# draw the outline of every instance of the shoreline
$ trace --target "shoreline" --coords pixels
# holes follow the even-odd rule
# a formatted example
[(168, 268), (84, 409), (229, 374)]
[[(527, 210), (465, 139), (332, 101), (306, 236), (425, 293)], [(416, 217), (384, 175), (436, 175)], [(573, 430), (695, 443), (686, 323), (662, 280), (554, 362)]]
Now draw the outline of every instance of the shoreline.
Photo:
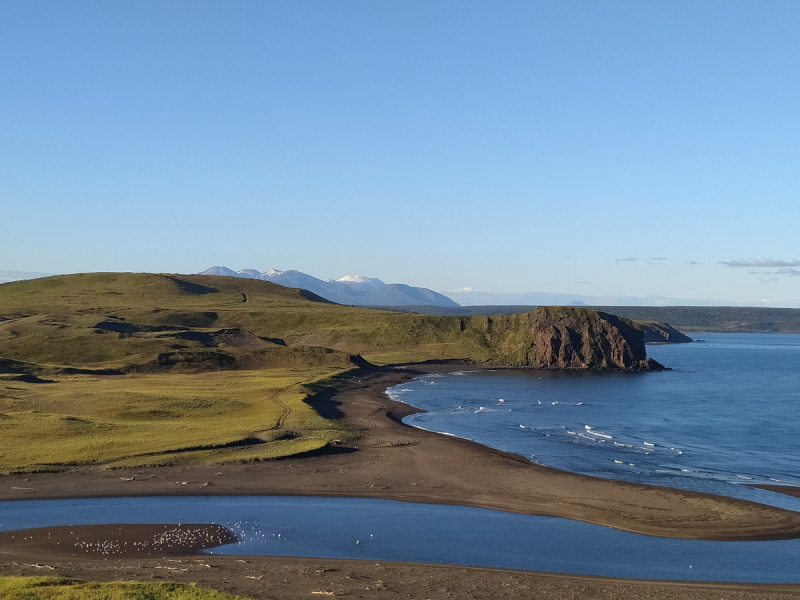
[(370, 598), (377, 599), (414, 598), (440, 600), (456, 597), (465, 599), (546, 600), (580, 599), (635, 600), (758, 600), (800, 598), (800, 583), (761, 583), (633, 579), (462, 565), (354, 559), (209, 554), (202, 552), (236, 540), (221, 526), (203, 524), (141, 525), (108, 524), (84, 526), (60, 526), (0, 532), (0, 575), (23, 576), (47, 575), (93, 581), (136, 580), (140, 581), (163, 580), (179, 583), (189, 583), (258, 599), (299, 600), (313, 594), (347, 598)]
[[(746, 583), (628, 579), (458, 565), (349, 559), (205, 554), (170, 552), (159, 558), (140, 553), (109, 557), (98, 553), (71, 557), (42, 551), (42, 546), (33, 542), (19, 545), (13, 553), (4, 548), (0, 553), (0, 574), (14, 576), (57, 576), (92, 581), (138, 580), (189, 583), (260, 600), (300, 600), (315, 595), (343, 598), (371, 598), (375, 600), (415, 599), (446, 600), (455, 597), (464, 599), (545, 600), (767, 600), (800, 598), (800, 584)], [(108, 533), (116, 535), (117, 525), (108, 525)], [(156, 526), (146, 526), (145, 537)]]
[[(389, 398), (384, 390), (427, 372), (463, 371), (464, 365), (425, 365), (415, 368), (351, 373), (309, 399), (326, 416), (337, 416), (362, 434), (354, 448), (333, 448), (333, 453), (245, 464), (108, 470), (86, 466), (59, 473), (0, 476), (0, 500), (167, 495), (285, 495), (348, 496), (463, 505), (570, 518), (643, 533), (691, 539), (744, 540), (800, 538), (800, 514), (724, 497), (594, 478), (536, 465), (526, 459), (467, 440), (402, 424), (400, 419), (421, 409)], [(27, 551), (18, 545), (16, 556), (0, 547), (0, 575), (57, 575), (97, 581), (128, 579), (192, 583), (261, 600), (307, 598), (313, 594), (346, 598), (375, 598), (480, 599), (667, 600), (761, 600), (800, 597), (800, 584), (779, 584), (640, 580), (467, 566), (297, 557), (229, 556), (202, 554), (163, 557), (97, 556), (65, 557), (40, 546)], [(130, 527), (139, 536), (147, 536), (151, 526)]]
[(0, 500), (173, 495), (284, 495), (345, 496), (472, 506), (519, 513), (568, 518), (655, 536), (719, 541), (774, 540), (800, 537), (800, 513), (727, 497), (592, 477), (534, 464), (523, 457), (460, 438), (405, 425), (401, 418), (422, 410), (386, 396), (385, 390), (419, 375), (480, 368), (473, 365), (453, 364), (426, 365), (350, 372), (308, 400), (323, 416), (343, 419), (344, 424), (361, 435), (354, 446), (333, 446), (326, 453), (243, 464), (204, 465), (105, 470), (100, 467), (77, 467), (57, 473), (38, 473), (0, 476)]
[(58, 576), (90, 581), (136, 580), (187, 583), (260, 600), (299, 600), (317, 596), (382, 600), (410, 599), (447, 600), (454, 597), (466, 600), (616, 600), (768, 600), (800, 598), (800, 584), (771, 584), (640, 580), (442, 564), (296, 557), (223, 556), (214, 554), (172, 555), (168, 558), (74, 558), (67, 562), (47, 563), (35, 554), (18, 555), (13, 563), (0, 553), (0, 574), (16, 576)]

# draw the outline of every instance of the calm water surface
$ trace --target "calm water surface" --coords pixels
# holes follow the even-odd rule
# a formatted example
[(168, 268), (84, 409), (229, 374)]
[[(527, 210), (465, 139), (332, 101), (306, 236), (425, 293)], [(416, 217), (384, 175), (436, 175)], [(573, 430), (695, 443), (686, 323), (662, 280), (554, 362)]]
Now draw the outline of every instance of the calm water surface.
[(277, 497), (154, 497), (0, 502), (0, 531), (50, 525), (109, 523), (217, 523), (228, 527), (241, 538), (241, 543), (219, 547), (213, 553), (328, 557), (460, 564), (634, 578), (780, 582), (800, 582), (800, 540), (764, 542), (710, 542), (666, 539), (628, 533), (566, 519), (513, 514), (484, 509), (349, 498)]

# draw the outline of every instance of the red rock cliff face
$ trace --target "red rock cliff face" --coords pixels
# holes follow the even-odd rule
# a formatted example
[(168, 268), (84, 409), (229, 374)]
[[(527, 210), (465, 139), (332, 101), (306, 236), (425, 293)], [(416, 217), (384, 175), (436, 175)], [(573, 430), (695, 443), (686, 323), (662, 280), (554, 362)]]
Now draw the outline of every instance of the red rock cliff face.
[(647, 357), (642, 333), (629, 320), (589, 309), (568, 307), (539, 307), (532, 312), (504, 317), (487, 317), (487, 340), (495, 356), (488, 362), (501, 366), (520, 366), (541, 369), (566, 369), (628, 371), (663, 370), (663, 366)]

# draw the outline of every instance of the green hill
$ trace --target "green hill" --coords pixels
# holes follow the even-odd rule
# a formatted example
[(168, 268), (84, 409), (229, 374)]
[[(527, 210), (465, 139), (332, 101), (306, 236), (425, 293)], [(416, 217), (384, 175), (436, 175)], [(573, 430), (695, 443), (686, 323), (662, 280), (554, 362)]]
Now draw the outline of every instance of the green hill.
[[(586, 328), (588, 321), (608, 322), (608, 314), (575, 307), (540, 307), (525, 316), (466, 317), (427, 315), (344, 306), (330, 303), (311, 293), (256, 280), (215, 276), (99, 273), (60, 276), (0, 285), (0, 356), (26, 362), (111, 368), (136, 372), (270, 366), (301, 366), (307, 362), (338, 367), (360, 363), (356, 355), (376, 364), (443, 359), (467, 360), (509, 366), (530, 366), (540, 368), (563, 368), (565, 362), (549, 364), (541, 360), (542, 348), (532, 351), (537, 334), (539, 344), (551, 345), (530, 328), (547, 322), (557, 325), (551, 329), (568, 342), (560, 348), (577, 352), (568, 362), (571, 368), (636, 368), (635, 362), (646, 359), (632, 330), (617, 341), (638, 347), (626, 363), (602, 357), (594, 350), (581, 353), (579, 346), (593, 343), (592, 335), (606, 335), (623, 323), (617, 318), (611, 328)], [(580, 343), (565, 328), (573, 321), (578, 324)]]
[(631, 321), (585, 308), (542, 307), (524, 314), (488, 317), (432, 316), (336, 305), (305, 291), (256, 280), (212, 276), (101, 273), (51, 277), (0, 285), (0, 471), (58, 470), (77, 463), (110, 467), (260, 460), (313, 451), (355, 439), (356, 433), (344, 430), (340, 422), (322, 417), (306, 402), (324, 380), (357, 367), (430, 360), (451, 360), (499, 366), (556, 369), (647, 370), (661, 367), (646, 357), (642, 330)]

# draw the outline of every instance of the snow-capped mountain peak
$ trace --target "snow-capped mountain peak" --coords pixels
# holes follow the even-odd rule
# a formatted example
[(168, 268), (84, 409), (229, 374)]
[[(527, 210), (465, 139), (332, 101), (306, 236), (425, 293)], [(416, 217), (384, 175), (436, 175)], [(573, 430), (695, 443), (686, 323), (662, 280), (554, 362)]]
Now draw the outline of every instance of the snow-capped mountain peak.
[(384, 283), (379, 280), (380, 279), (368, 277), (361, 275), (348, 275), (343, 277), (336, 280), (342, 282), (353, 282), (358, 283), (375, 282)]
[(225, 276), (236, 277), (241, 277), (242, 275), (226, 267), (222, 266), (214, 266), (200, 273), (200, 274), (205, 275)]
[(238, 274), (245, 277), (250, 278), (258, 278), (260, 274), (260, 272), (255, 269), (243, 269), (236, 272), (238, 273)]
[(383, 288), (386, 284), (379, 279), (360, 275), (350, 275), (334, 280), (329, 280), (334, 283), (344, 284), (355, 289), (367, 291), (373, 291)]
[(343, 277), (337, 280), (330, 279), (322, 280), (296, 270), (281, 271), (274, 269), (259, 273), (256, 269), (244, 269), (237, 272), (225, 267), (218, 266), (202, 271), (201, 275), (221, 275), (257, 279), (285, 286), (306, 289), (328, 300), (343, 304), (366, 306), (395, 306), (420, 305), (459, 306), (450, 299), (429, 289), (414, 287), (403, 284), (387, 284), (376, 278), (357, 275)]

